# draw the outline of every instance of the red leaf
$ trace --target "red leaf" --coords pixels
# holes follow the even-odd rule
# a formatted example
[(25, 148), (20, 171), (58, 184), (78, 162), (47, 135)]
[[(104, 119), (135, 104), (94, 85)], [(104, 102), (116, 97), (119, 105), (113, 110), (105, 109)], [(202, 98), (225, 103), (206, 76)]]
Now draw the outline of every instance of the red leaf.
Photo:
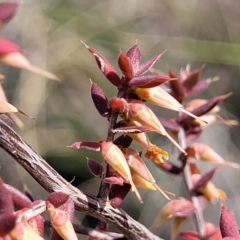
[(16, 221), (17, 217), (13, 212), (11, 213), (1, 213), (0, 218), (0, 237), (4, 237), (6, 234), (10, 233), (10, 231), (14, 228)]
[(199, 68), (195, 70), (190, 72), (190, 73), (185, 80), (184, 78), (183, 80), (183, 86), (187, 89), (191, 89), (198, 81), (201, 73), (203, 69), (203, 67), (202, 67), (200, 68)]
[(4, 184), (4, 185), (8, 191), (9, 191), (11, 195), (13, 200), (14, 206), (17, 210), (24, 208), (27, 208), (31, 206), (32, 202), (26, 195), (14, 187), (10, 185), (6, 184)]
[(150, 75), (148, 76), (143, 76), (135, 77), (129, 81), (128, 85), (131, 87), (148, 88), (156, 87), (157, 86), (170, 80), (174, 80), (169, 77), (165, 75)]
[(172, 94), (177, 101), (181, 103), (183, 102), (185, 96), (184, 95), (183, 88), (181, 83), (176, 74), (170, 69), (169, 70), (169, 74), (170, 78), (176, 78), (178, 79), (174, 81), (170, 81), (169, 83), (172, 91)]
[(98, 66), (107, 79), (114, 85), (119, 88), (121, 88), (122, 84), (121, 80), (114, 68), (111, 65), (108, 60), (99, 53), (96, 50), (82, 42), (90, 53), (92, 53), (95, 58), (98, 65)]
[(140, 65), (138, 70), (135, 75), (136, 76), (140, 76), (144, 74), (152, 68), (154, 64), (155, 64), (157, 60), (159, 60), (164, 53), (163, 51), (163, 53), (153, 56), (153, 57), (144, 63)]
[(0, 3), (0, 27), (4, 24), (5, 24), (13, 18), (16, 13), (16, 11), (19, 6), (19, 2), (4, 2)]
[(203, 80), (200, 81), (190, 89), (185, 89), (185, 96), (188, 97), (194, 96), (199, 94), (208, 88), (211, 83), (216, 81), (220, 78), (216, 77), (213, 77), (215, 78), (210, 78)]
[(80, 141), (81, 142), (76, 142), (69, 146), (67, 147), (75, 148), (80, 149), (78, 148), (83, 148), (94, 151), (100, 151), (100, 144), (98, 142), (94, 142)]
[(112, 206), (114, 207), (118, 207), (122, 202), (130, 190), (131, 189), (131, 185), (127, 184), (122, 185), (124, 186), (114, 185), (112, 186), (110, 191), (109, 198), (110, 201)]
[(124, 148), (128, 148), (131, 144), (133, 140), (132, 138), (127, 135), (123, 135), (119, 136), (119, 137), (115, 139), (113, 143), (118, 146), (120, 146)]
[(120, 52), (120, 54), (118, 58), (118, 63), (119, 67), (127, 80), (131, 80), (134, 77), (133, 68), (130, 58), (128, 56), (122, 52)]
[(159, 121), (160, 121), (164, 128), (176, 134), (177, 133), (179, 132), (179, 126), (175, 119), (167, 119), (160, 117), (158, 117)]
[(202, 176), (194, 185), (193, 188), (193, 190), (197, 190), (197, 189), (205, 186), (208, 182), (209, 181), (212, 179), (215, 174), (217, 170), (219, 170), (221, 166), (218, 166), (214, 168), (203, 175)]
[(64, 204), (68, 199), (70, 195), (63, 192), (52, 192), (54, 193), (50, 193), (47, 198), (46, 201), (49, 201), (53, 206), (57, 208)]
[(101, 116), (106, 117), (107, 117), (109, 113), (109, 109), (107, 108), (108, 100), (103, 91), (97, 84), (91, 82), (91, 96), (94, 104), (97, 110)]
[(220, 230), (223, 238), (226, 237), (232, 237), (236, 239), (239, 239), (239, 233), (237, 224), (233, 215), (228, 208), (223, 205), (221, 207), (220, 224)]
[(130, 48), (127, 52), (126, 54), (128, 58), (129, 57), (130, 60), (133, 68), (134, 73), (136, 73), (139, 67), (139, 65), (141, 57), (140, 51), (137, 44), (136, 44)]
[(11, 53), (17, 53), (15, 52), (20, 53), (21, 51), (21, 49), (14, 43), (5, 39), (1, 38), (0, 39), (0, 57), (4, 56)]
[(14, 210), (12, 197), (10, 193), (5, 186), (1, 178), (0, 179), (0, 212), (1, 214), (6, 213), (12, 213), (13, 211)]
[[(207, 113), (213, 109), (216, 105), (227, 98), (232, 94), (230, 92), (229, 94), (221, 95), (213, 98), (209, 100), (204, 104), (190, 112), (193, 114), (197, 116), (201, 116)], [(191, 116), (184, 114), (182, 114), (179, 119), (179, 122), (186, 122), (193, 119)]]
[(88, 158), (87, 159), (87, 165), (91, 173), (96, 177), (100, 177), (102, 173), (102, 165), (95, 161)]

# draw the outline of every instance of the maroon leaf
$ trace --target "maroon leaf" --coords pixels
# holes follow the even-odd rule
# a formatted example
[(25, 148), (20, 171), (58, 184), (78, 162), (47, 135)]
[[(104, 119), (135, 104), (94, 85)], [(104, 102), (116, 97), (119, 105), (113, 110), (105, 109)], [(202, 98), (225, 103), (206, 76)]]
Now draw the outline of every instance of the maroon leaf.
[(179, 132), (179, 126), (175, 119), (167, 119), (160, 117), (158, 117), (159, 121), (160, 121), (164, 128), (176, 134), (177, 133)]
[[(213, 98), (209, 100), (204, 104), (190, 112), (193, 114), (197, 116), (201, 116), (207, 113), (213, 109), (216, 105), (227, 98), (232, 94), (230, 92), (229, 94), (221, 95)], [(182, 114), (179, 119), (179, 122), (186, 122), (193, 119), (191, 116), (184, 114)]]
[(233, 215), (228, 208), (223, 205), (221, 207), (220, 224), (220, 230), (223, 238), (226, 237), (231, 237), (237, 239), (239, 239), (239, 235), (238, 228), (237, 224)]
[(138, 70), (135, 75), (136, 76), (140, 76), (144, 74), (152, 68), (154, 64), (155, 64), (157, 60), (159, 60), (164, 53), (163, 51), (163, 53), (153, 56), (153, 57), (144, 63), (140, 65)]
[(160, 165), (158, 164), (156, 164), (156, 166), (165, 171), (168, 173), (170, 173), (176, 175), (181, 175), (183, 170), (181, 169), (183, 168), (178, 167), (170, 162), (168, 161), (169, 162), (164, 162), (164, 163)]
[(131, 87), (148, 88), (156, 87), (157, 86), (170, 80), (174, 80), (173, 79), (165, 75), (150, 75), (148, 76), (143, 76), (135, 77), (129, 81), (128, 85)]
[(100, 177), (102, 173), (102, 165), (99, 163), (91, 159), (87, 158), (87, 165), (91, 173), (96, 177)]
[(32, 201), (23, 193), (14, 187), (10, 185), (6, 184), (3, 185), (6, 187), (6, 188), (10, 193), (12, 197), (13, 201), (14, 207), (19, 210), (20, 209), (24, 208), (28, 208), (32, 205)]
[(113, 143), (118, 146), (120, 146), (124, 148), (128, 148), (131, 144), (133, 140), (132, 138), (127, 135), (123, 135), (119, 136), (119, 137), (115, 139)]
[(13, 53), (20, 53), (21, 51), (21, 49), (14, 43), (5, 39), (1, 38), (0, 39), (0, 57)]
[(190, 89), (185, 89), (185, 96), (188, 97), (194, 96), (199, 94), (208, 88), (211, 83), (218, 80), (220, 78), (216, 77), (214, 78), (210, 78), (203, 80), (200, 81)]
[(52, 192), (54, 193), (50, 193), (47, 198), (46, 201), (49, 201), (53, 206), (58, 208), (59, 207), (65, 203), (68, 199), (70, 195), (63, 192)]
[(81, 142), (76, 142), (69, 146), (66, 147), (76, 148), (79, 149), (79, 148), (83, 148), (94, 151), (100, 151), (100, 146), (98, 142), (94, 142), (80, 141)]
[(17, 217), (13, 212), (11, 213), (5, 213), (0, 215), (0, 237), (4, 237), (6, 234), (10, 233), (10, 231), (14, 228), (16, 221)]
[(1, 3), (0, 4), (0, 27), (5, 24), (13, 18), (16, 13), (17, 9), (19, 6), (19, 2), (3, 2)]
[(122, 185), (124, 186), (114, 185), (112, 186), (110, 191), (109, 198), (110, 201), (112, 206), (114, 207), (118, 207), (122, 202), (130, 190), (131, 189), (131, 185), (127, 184)]
[(98, 65), (98, 66), (107, 79), (114, 85), (119, 88), (121, 88), (122, 84), (121, 80), (114, 68), (111, 65), (106, 58), (105, 58), (99, 53), (94, 49), (93, 48), (88, 46), (84, 43), (82, 42), (90, 53), (92, 53), (95, 58)]
[(119, 67), (127, 80), (131, 80), (134, 77), (133, 68), (130, 58), (128, 56), (122, 52), (120, 52), (120, 54), (118, 58), (118, 63)]
[(205, 186), (208, 182), (209, 181), (211, 180), (217, 171), (218, 170), (219, 170), (221, 166), (218, 166), (214, 168), (203, 175), (202, 176), (194, 185), (192, 190), (196, 190), (200, 188)]
[(170, 78), (175, 78), (178, 80), (172, 81), (169, 82), (172, 92), (173, 97), (179, 102), (182, 103), (184, 99), (184, 95), (183, 88), (181, 82), (178, 78), (176, 74), (170, 69), (169, 70), (169, 74)]
[(125, 126), (127, 127), (122, 127), (116, 128), (111, 131), (114, 133), (138, 133), (151, 131), (151, 128), (150, 128), (146, 126)]
[(103, 91), (97, 84), (93, 83), (91, 83), (91, 94), (93, 102), (100, 115), (104, 117), (108, 117), (109, 113), (109, 109), (107, 108), (108, 100)]
[(127, 52), (126, 54), (128, 58), (129, 57), (130, 60), (133, 68), (134, 73), (136, 73), (139, 67), (139, 65), (141, 57), (140, 51), (137, 44), (136, 44), (130, 48)]
[(187, 77), (187, 78), (182, 80), (183, 82), (183, 86), (187, 89), (191, 89), (198, 81), (201, 73), (203, 69), (203, 67), (199, 68), (195, 70), (190, 72), (190, 73)]
[(14, 210), (12, 197), (10, 193), (6, 187), (5, 186), (1, 178), (0, 179), (0, 214), (7, 213), (12, 213)]
[(114, 184), (118, 185), (123, 186), (124, 181), (123, 178), (114, 176), (109, 177), (104, 178), (104, 180), (103, 181), (108, 184)]

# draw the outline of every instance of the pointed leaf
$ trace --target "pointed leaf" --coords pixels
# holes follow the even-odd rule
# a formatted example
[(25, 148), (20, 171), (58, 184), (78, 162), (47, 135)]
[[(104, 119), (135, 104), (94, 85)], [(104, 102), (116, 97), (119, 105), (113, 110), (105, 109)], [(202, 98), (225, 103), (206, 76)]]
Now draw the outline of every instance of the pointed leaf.
[(5, 186), (1, 178), (0, 179), (0, 215), (4, 213), (13, 213), (14, 210), (12, 197), (10, 193), (6, 187)]
[(68, 199), (70, 195), (63, 192), (52, 192), (54, 193), (50, 193), (47, 198), (46, 201), (50, 202), (53, 206), (57, 208), (64, 204)]
[(160, 117), (158, 117), (159, 121), (160, 121), (164, 128), (170, 131), (175, 134), (176, 134), (179, 132), (179, 128), (180, 129), (178, 124), (175, 119), (167, 119)]
[(134, 45), (128, 50), (126, 54), (129, 59), (130, 59), (133, 69), (134, 73), (136, 73), (139, 67), (139, 65), (141, 57), (140, 51), (137, 44)]
[(16, 13), (17, 10), (19, 6), (19, 2), (15, 1), (17, 2), (4, 2), (0, 3), (0, 27), (5, 24), (13, 18)]
[(112, 186), (110, 191), (109, 198), (110, 202), (113, 208), (114, 207), (118, 207), (122, 202), (130, 190), (131, 189), (131, 185), (125, 183), (123, 186), (115, 185)]
[(180, 103), (182, 103), (184, 99), (184, 93), (182, 85), (176, 74), (170, 69), (169, 70), (169, 74), (170, 78), (175, 78), (178, 80), (172, 81), (169, 82), (172, 92), (173, 97)]
[[(221, 95), (213, 98), (209, 100), (204, 104), (198, 107), (192, 111), (190, 112), (193, 114), (197, 116), (201, 116), (209, 112), (210, 111), (218, 104), (222, 101), (229, 97), (231, 94), (231, 93), (229, 94)], [(188, 115), (184, 114), (180, 116), (179, 121), (180, 122), (186, 122), (193, 119), (192, 118), (192, 117)]]
[(183, 86), (187, 89), (191, 89), (198, 81), (201, 73), (203, 69), (203, 67), (199, 68), (190, 72), (191, 73), (187, 76), (188, 77), (182, 80), (183, 82)]
[[(188, 97), (194, 96), (199, 94), (208, 88), (211, 83), (216, 81), (220, 79), (217, 77), (213, 77), (215, 78), (210, 78), (203, 80), (200, 81), (190, 89), (185, 89), (185, 96)], [(170, 84), (172, 83), (171, 81)], [(175, 82), (174, 80), (173, 82)]]
[(69, 146), (67, 147), (75, 148), (80, 149), (78, 148), (83, 148), (94, 151), (100, 151), (100, 144), (97, 142), (79, 141), (81, 142), (76, 142)]
[(168, 173), (170, 173), (176, 175), (181, 175), (183, 170), (177, 166), (173, 164), (168, 161), (169, 162), (165, 162), (159, 165), (158, 163), (157, 165), (158, 167), (163, 170), (167, 172)]
[(156, 61), (160, 59), (161, 57), (165, 52), (162, 53), (154, 56), (144, 63), (140, 65), (138, 70), (135, 75), (136, 76), (140, 76), (144, 74), (150, 70), (150, 68), (152, 68), (156, 62)]
[(226, 237), (232, 237), (236, 239), (239, 239), (239, 233), (237, 224), (235, 219), (233, 215), (229, 209), (223, 205), (221, 205), (220, 225), (220, 230), (223, 238)]
[(203, 175), (201, 177), (194, 185), (193, 188), (193, 190), (197, 190), (199, 188), (204, 187), (207, 183), (208, 182), (211, 180), (217, 171), (218, 170), (219, 170), (221, 166), (218, 166), (214, 168)]
[(104, 182), (108, 184), (113, 184), (123, 186), (124, 181), (122, 177), (110, 176), (112, 177), (107, 177), (103, 179)]
[(107, 108), (108, 100), (103, 91), (97, 84), (91, 82), (91, 96), (94, 104), (96, 108), (100, 115), (104, 117), (108, 117), (109, 113), (109, 109)]
[(128, 82), (128, 86), (133, 87), (146, 88), (150, 88), (155, 87), (166, 82), (171, 80), (175, 81), (176, 79), (168, 77), (169, 76), (163, 75), (149, 75), (147, 76), (143, 76), (135, 77)]
[(119, 67), (127, 80), (131, 80), (134, 76), (133, 67), (130, 59), (127, 55), (122, 52), (120, 52), (120, 54), (118, 58), (118, 63)]
[(96, 177), (100, 177), (102, 173), (102, 165), (95, 161), (88, 158), (87, 159), (87, 165), (91, 173)]
[(25, 194), (14, 187), (10, 185), (6, 184), (4, 184), (4, 185), (11, 195), (13, 200), (14, 206), (17, 210), (24, 208), (29, 208), (32, 204), (32, 202)]
[(132, 142), (133, 139), (127, 135), (125, 136), (126, 135), (122, 135), (120, 136), (114, 140), (114, 144), (118, 146), (120, 146), (124, 148), (126, 148), (130, 146)]
[(117, 73), (113, 67), (105, 57), (104, 57), (94, 49), (91, 47), (87, 45), (83, 42), (82, 42), (89, 52), (94, 56), (99, 68), (106, 78), (115, 86), (119, 88), (121, 88), (122, 84), (121, 80)]

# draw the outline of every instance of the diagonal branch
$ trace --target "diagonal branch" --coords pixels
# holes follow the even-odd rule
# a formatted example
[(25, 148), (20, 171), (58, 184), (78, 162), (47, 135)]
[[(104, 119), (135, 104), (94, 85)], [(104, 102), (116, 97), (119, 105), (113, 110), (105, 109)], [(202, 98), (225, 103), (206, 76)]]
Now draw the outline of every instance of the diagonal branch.
[(124, 211), (118, 208), (113, 208), (109, 203), (86, 194), (73, 186), (63, 178), (52, 168), (48, 165), (46, 161), (33, 150), (17, 133), (4, 122), (0, 119), (0, 147), (9, 153), (32, 177), (44, 188), (49, 192), (61, 191), (70, 194), (75, 204), (75, 209), (99, 219), (111, 225), (117, 229), (129, 239), (138, 240), (159, 240), (161, 239), (152, 233), (144, 226), (133, 219)]

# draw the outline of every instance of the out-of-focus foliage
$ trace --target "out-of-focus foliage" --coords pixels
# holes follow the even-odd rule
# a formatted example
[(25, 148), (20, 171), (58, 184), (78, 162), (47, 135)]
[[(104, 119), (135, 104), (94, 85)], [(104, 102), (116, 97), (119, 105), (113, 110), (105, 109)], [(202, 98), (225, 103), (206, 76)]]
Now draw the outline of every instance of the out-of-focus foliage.
[[(156, 68), (166, 72), (169, 66), (176, 71), (190, 63), (194, 69), (206, 64), (204, 71), (205, 76), (214, 76), (218, 75), (222, 78), (207, 90), (203, 98), (208, 98), (232, 91), (234, 96), (223, 102), (231, 119), (233, 114), (239, 119), (239, 92), (240, 37), (239, 26), (240, 2), (233, 0), (226, 1), (220, 0), (212, 0), (206, 1), (194, 0), (190, 1), (144, 0), (108, 0), (104, 1), (72, 0), (24, 0), (15, 18), (1, 31), (1, 35), (15, 42), (24, 49), (24, 53), (33, 64), (57, 74), (61, 78), (61, 83), (50, 82), (35, 74), (1, 66), (1, 71), (5, 76), (4, 86), (10, 103), (36, 117), (37, 120), (23, 119), (26, 125), (25, 131), (21, 133), (24, 139), (61, 173), (70, 181), (76, 176), (75, 183), (83, 182), (92, 176), (88, 171), (85, 156), (101, 160), (97, 154), (82, 150), (82, 151), (66, 148), (69, 144), (79, 139), (89, 141), (98, 139), (105, 140), (107, 127), (105, 120), (100, 118), (92, 102), (90, 91), (91, 85), (89, 78), (103, 88), (109, 99), (116, 93), (97, 67), (94, 59), (87, 51), (81, 41), (99, 50), (114, 66), (119, 73), (116, 60), (120, 49), (125, 51), (137, 41), (141, 49), (143, 60), (167, 49), (167, 51), (157, 63)], [(239, 159), (238, 144), (240, 136), (239, 128), (229, 129), (223, 126), (212, 126), (201, 136), (201, 141), (211, 145), (218, 153), (226, 159)], [(134, 205), (132, 214), (145, 224), (150, 225), (156, 216), (156, 209), (160, 211), (161, 205), (158, 193), (148, 193), (143, 206)], [(226, 190), (233, 212), (239, 200), (239, 195), (235, 189), (239, 189), (239, 177), (233, 169), (226, 168), (219, 178), (214, 179)], [(177, 179), (169, 181), (169, 176), (155, 171), (153, 166), (147, 163), (152, 171), (156, 180), (162, 186), (182, 196), (183, 190)], [(32, 179), (18, 167), (15, 182), (24, 182), (30, 186)], [(213, 215), (207, 217), (207, 221), (216, 222), (218, 218)], [(169, 146), (170, 160), (176, 158)], [(1, 170), (8, 174), (5, 160)], [(155, 143), (162, 146), (163, 138), (158, 138)], [(176, 113), (161, 110), (165, 116)], [(83, 185), (88, 192), (91, 181)], [(9, 157), (3, 157), (11, 163), (11, 174), (14, 170)], [(160, 233), (162, 237), (168, 239), (167, 235)], [(122, 207), (131, 208), (127, 203)], [(40, 196), (36, 192), (32, 192), (36, 197)], [(145, 192), (140, 192), (143, 197)]]

